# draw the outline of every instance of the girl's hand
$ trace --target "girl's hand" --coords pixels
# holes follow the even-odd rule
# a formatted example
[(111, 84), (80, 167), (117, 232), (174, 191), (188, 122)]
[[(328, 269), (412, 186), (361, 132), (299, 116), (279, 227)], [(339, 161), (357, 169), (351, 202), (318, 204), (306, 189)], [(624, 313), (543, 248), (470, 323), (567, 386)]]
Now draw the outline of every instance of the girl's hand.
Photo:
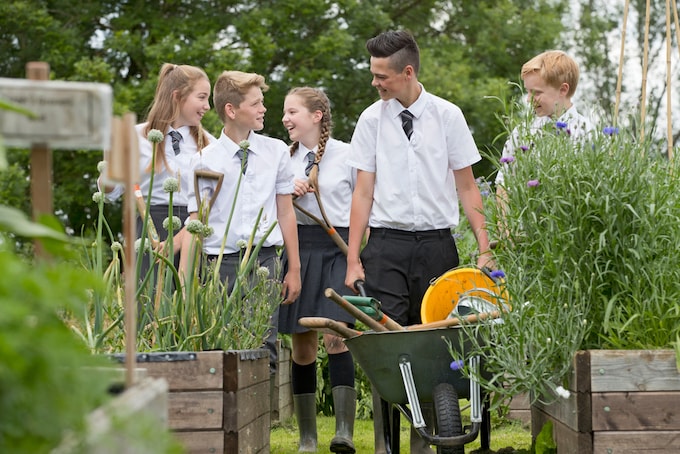
[(309, 184), (308, 179), (296, 179), (294, 182), (295, 188), (293, 194), (294, 197), (301, 197), (310, 192), (313, 192), (313, 188)]

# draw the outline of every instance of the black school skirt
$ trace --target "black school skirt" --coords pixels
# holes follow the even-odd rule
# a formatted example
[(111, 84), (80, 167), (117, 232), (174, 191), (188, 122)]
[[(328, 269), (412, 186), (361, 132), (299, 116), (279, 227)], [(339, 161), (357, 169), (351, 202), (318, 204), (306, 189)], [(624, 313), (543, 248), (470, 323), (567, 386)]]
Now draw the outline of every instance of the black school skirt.
[[(299, 333), (309, 331), (309, 329), (298, 324), (298, 319), (302, 317), (324, 317), (354, 325), (355, 320), (347, 311), (324, 295), (326, 288), (331, 288), (341, 295), (352, 295), (353, 293), (344, 283), (347, 266), (346, 257), (326, 232), (318, 225), (298, 225), (298, 234), (300, 253), (302, 286), (300, 296), (293, 304), (280, 306), (279, 321), (279, 333)], [(341, 237), (347, 242), (348, 228), (335, 228)], [(285, 272), (287, 264), (287, 258), (284, 253), (283, 263)]]

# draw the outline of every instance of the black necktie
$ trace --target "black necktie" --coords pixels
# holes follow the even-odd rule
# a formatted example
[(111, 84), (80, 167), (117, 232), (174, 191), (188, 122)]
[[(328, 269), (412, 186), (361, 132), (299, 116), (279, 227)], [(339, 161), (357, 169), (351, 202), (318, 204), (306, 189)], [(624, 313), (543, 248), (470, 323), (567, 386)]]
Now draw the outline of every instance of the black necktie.
[(407, 137), (410, 139), (412, 135), (413, 131), (413, 120), (414, 116), (410, 111), (405, 110), (400, 113), (402, 123), (402, 127)]
[(168, 132), (171, 137), (173, 150), (175, 155), (178, 155), (180, 152), (180, 142), (183, 138), (181, 134), (177, 131), (172, 131)]
[(241, 162), (242, 174), (245, 175), (248, 164), (248, 155), (250, 151), (248, 148), (244, 154), (244, 151), (241, 147), (237, 152), (238, 157)]
[(308, 177), (314, 165), (315, 156), (315, 152), (309, 152), (306, 156), (307, 160), (307, 164), (305, 169), (305, 173)]

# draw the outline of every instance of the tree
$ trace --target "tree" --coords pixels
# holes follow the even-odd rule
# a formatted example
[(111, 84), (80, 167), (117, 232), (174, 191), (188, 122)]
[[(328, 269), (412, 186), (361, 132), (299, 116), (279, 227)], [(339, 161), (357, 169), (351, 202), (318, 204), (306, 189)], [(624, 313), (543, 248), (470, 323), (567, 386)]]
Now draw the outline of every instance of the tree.
[[(265, 0), (261, 1), (211, 0), (184, 2), (179, 0), (149, 1), (94, 0), (80, 5), (66, 0), (50, 1), (28, 0), (0, 5), (0, 51), (7, 56), (0, 64), (4, 75), (24, 78), (24, 64), (31, 60), (44, 60), (51, 64), (53, 78), (110, 83), (114, 89), (114, 113), (134, 112), (141, 122), (153, 97), (158, 71), (164, 62), (185, 63), (203, 67), (213, 81), (226, 68), (263, 73), (271, 88), (264, 98), (268, 108), (264, 133), (287, 140), (287, 134), (281, 123), (283, 100), (288, 89), (302, 84), (325, 88), (332, 102), (336, 138), (349, 140), (360, 112), (379, 97), (370, 85), (369, 60), (364, 41), (386, 29), (407, 28), (417, 37), (423, 56), (422, 80), (428, 91), (453, 101), (462, 107), (480, 148), (497, 154), (500, 143), (493, 141), (502, 128), (495, 118), (503, 109), (487, 97), (509, 98), (517, 93), (506, 81), (518, 81), (519, 68), (530, 56), (557, 44), (567, 0), (509, 0), (470, 2), (459, 0), (380, 0), (369, 2), (358, 0)], [(67, 228), (76, 233), (92, 230), (91, 199), (100, 153), (75, 152), (67, 156), (58, 151), (55, 157), (55, 207)], [(213, 111), (203, 119), (207, 130), (217, 135), (221, 126)], [(26, 152), (17, 151), (10, 158), (27, 166)], [(494, 170), (481, 166), (476, 173), (489, 174)]]

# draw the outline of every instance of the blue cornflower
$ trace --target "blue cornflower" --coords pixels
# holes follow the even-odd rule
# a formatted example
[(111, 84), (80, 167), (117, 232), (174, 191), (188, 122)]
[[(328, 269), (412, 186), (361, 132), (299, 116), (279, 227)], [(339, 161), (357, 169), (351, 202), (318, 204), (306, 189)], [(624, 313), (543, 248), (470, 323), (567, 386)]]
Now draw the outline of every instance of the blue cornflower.
[(493, 270), (492, 272), (491, 270), (490, 276), (495, 279), (500, 278), (505, 278), (506, 275), (505, 275), (504, 271), (500, 270)]
[(610, 136), (617, 135), (619, 132), (619, 127), (609, 126), (603, 129), (603, 133), (606, 135)]
[(461, 370), (464, 366), (464, 362), (461, 360), (455, 360), (451, 362), (450, 365), (451, 370), (456, 371)]

